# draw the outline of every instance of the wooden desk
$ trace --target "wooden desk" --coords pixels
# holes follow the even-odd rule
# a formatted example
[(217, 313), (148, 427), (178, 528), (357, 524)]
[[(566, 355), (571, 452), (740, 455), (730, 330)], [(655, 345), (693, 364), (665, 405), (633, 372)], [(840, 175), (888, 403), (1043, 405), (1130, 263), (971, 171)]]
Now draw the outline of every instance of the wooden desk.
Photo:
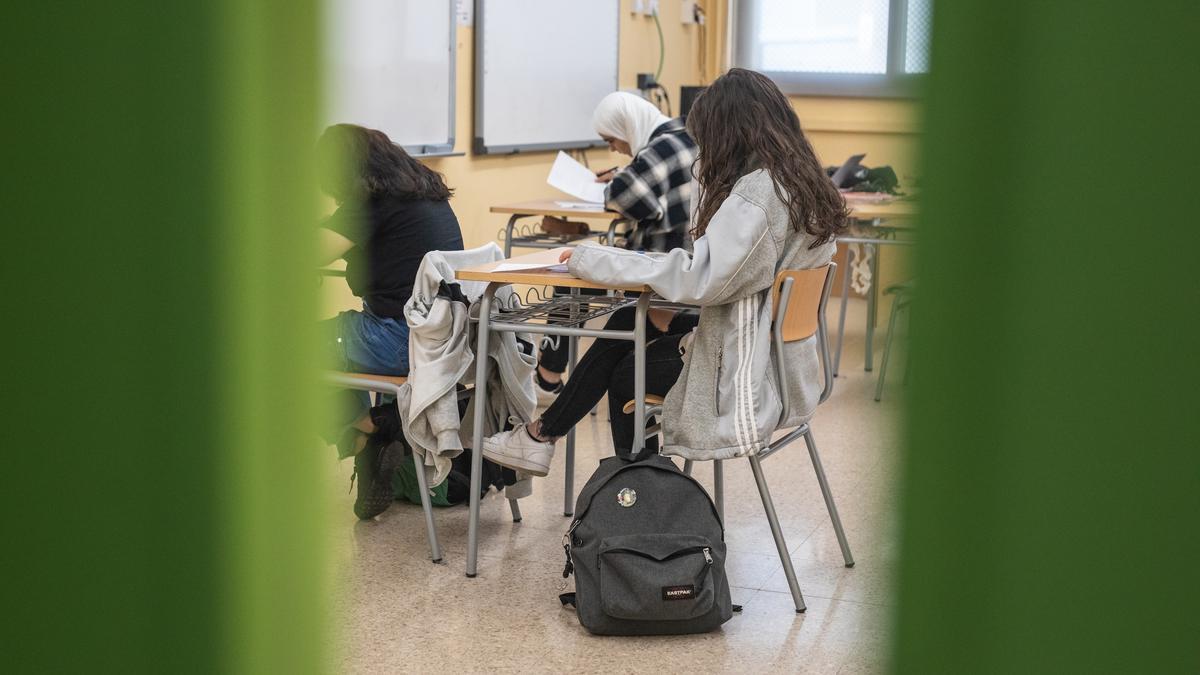
[[(897, 234), (912, 234), (915, 230), (915, 220), (918, 214), (917, 203), (910, 199), (882, 201), (872, 198), (856, 198), (852, 195), (847, 195), (846, 200), (850, 210), (850, 216), (859, 231), (853, 231), (837, 238), (838, 243), (845, 245), (862, 245), (863, 256), (870, 255), (871, 285), (867, 293), (867, 313), (866, 340), (864, 348), (865, 370), (869, 372), (873, 369), (873, 341), (878, 302), (876, 285), (879, 275), (879, 261), (882, 245), (913, 245), (913, 237), (897, 238)], [(839, 373), (849, 292), (849, 279), (851, 275), (851, 257), (856, 248), (848, 246), (845, 269), (842, 274), (842, 298), (838, 324), (838, 335), (833, 362), (833, 372), (835, 376)]]
[[(570, 247), (557, 247), (553, 249), (456, 271), (456, 278), (464, 281), (487, 282), (487, 286), (479, 301), (476, 349), (475, 391), (471, 475), (466, 576), (475, 577), (477, 569), (478, 532), (483, 446), (483, 416), (487, 406), (488, 387), (487, 370), (490, 359), (481, 356), (487, 354), (490, 334), (504, 332), (527, 333), (564, 336), (569, 340), (569, 367), (574, 367), (580, 336), (634, 342), (634, 430), (645, 430), (646, 408), (645, 398), (647, 319), (653, 293), (646, 286), (607, 287), (574, 277), (568, 273), (536, 270), (495, 271), (503, 263), (557, 264), (561, 253)], [(543, 302), (516, 308), (502, 308), (493, 314), (492, 304), (497, 290), (510, 284), (524, 284), (564, 286), (573, 290), (572, 294), (555, 296)], [(564, 516), (573, 515), (573, 499), (575, 433), (573, 428), (566, 437), (564, 457)], [(625, 307), (634, 307), (635, 313), (633, 330), (587, 329), (586, 322)], [(643, 291), (636, 300), (610, 296), (581, 296), (576, 289), (624, 290)], [(645, 446), (644, 436), (639, 432), (636, 437), (641, 439), (634, 452)]]
[(555, 201), (578, 201), (569, 199), (556, 200), (546, 199), (544, 200), (535, 200), (491, 207), (489, 212), (501, 214), (510, 214), (526, 216), (535, 215), (548, 215), (563, 218), (579, 218), (609, 221), (622, 219), (621, 215), (613, 211), (609, 211), (602, 209), (565, 208), (558, 205)]
[(648, 288), (640, 285), (611, 287), (598, 284), (576, 277), (566, 272), (556, 272), (545, 270), (520, 270), (496, 272), (496, 268), (505, 264), (534, 264), (555, 265), (559, 264), (559, 255), (572, 247), (560, 247), (553, 249), (516, 256), (506, 260), (458, 270), (455, 277), (461, 280), (488, 282), (502, 284), (517, 284), (537, 286), (555, 286), (571, 288), (603, 290), (614, 290), (648, 292)]
[[(601, 243), (614, 246), (617, 226), (629, 221), (618, 213), (601, 209), (566, 208), (558, 205), (554, 199), (544, 199), (493, 206), (488, 210), (493, 213), (510, 215), (503, 237), (503, 247), (506, 258), (512, 257), (512, 247), (548, 249), (562, 247), (566, 242), (559, 236), (532, 230), (528, 234), (513, 236), (517, 221), (523, 218), (550, 216), (571, 220), (578, 219), (597, 221), (605, 226), (605, 230), (592, 230), (582, 238), (596, 237)], [(562, 199), (556, 201), (575, 201), (568, 199)]]
[(850, 217), (859, 221), (895, 221), (899, 223), (910, 224), (917, 216), (916, 203), (910, 200), (898, 200), (883, 202), (872, 200), (856, 200), (848, 197), (847, 204), (850, 208)]

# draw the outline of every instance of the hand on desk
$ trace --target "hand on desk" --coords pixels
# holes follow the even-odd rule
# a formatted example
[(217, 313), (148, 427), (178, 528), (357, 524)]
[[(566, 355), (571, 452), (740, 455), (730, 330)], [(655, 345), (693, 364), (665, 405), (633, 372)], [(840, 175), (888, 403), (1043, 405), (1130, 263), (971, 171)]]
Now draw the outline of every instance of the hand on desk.
[(559, 262), (564, 264), (568, 262), (572, 256), (574, 250), (569, 248), (560, 254)]

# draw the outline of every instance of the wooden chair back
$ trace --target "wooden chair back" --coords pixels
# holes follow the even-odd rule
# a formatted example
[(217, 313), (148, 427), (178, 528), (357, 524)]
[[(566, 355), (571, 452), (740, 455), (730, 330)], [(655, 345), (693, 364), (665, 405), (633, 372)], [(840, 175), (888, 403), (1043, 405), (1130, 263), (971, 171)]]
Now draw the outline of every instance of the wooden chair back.
[[(818, 332), (820, 311), (823, 301), (827, 278), (832, 268), (828, 265), (819, 268), (796, 270), (782, 270), (776, 277), (773, 288), (773, 314), (776, 322), (782, 321), (781, 334), (784, 342), (791, 342), (808, 338)], [(780, 308), (781, 292), (786, 279), (792, 279), (792, 285), (787, 307)]]

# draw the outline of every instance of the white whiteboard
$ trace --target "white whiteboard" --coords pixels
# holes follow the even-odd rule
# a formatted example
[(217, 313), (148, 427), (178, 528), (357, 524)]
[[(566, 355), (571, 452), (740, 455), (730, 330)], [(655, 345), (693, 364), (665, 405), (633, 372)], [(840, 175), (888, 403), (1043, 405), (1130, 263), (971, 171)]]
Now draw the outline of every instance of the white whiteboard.
[(617, 90), (620, 10), (619, 0), (477, 0), (475, 23), (475, 152), (490, 154), (589, 147), (602, 145), (592, 125), (593, 110), (604, 96)]
[(455, 9), (453, 0), (324, 0), (326, 96), (325, 119), (329, 124), (350, 123), (383, 130), (393, 141), (415, 154), (446, 154), (454, 149)]

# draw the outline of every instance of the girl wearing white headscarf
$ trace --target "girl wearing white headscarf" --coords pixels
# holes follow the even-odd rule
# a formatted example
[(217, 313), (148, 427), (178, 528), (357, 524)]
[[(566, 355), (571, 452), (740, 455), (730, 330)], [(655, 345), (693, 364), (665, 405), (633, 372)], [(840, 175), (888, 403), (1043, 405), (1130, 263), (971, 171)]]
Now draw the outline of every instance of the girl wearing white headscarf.
[[(697, 148), (680, 119), (668, 118), (646, 100), (629, 93), (619, 92), (607, 95), (596, 108), (593, 119), (595, 129), (613, 151), (634, 157), (631, 163), (613, 174), (606, 190), (606, 206), (637, 224), (625, 243), (628, 249), (662, 251), (688, 246), (693, 193), (692, 170)], [(589, 413), (603, 396), (609, 396), (610, 421), (615, 448), (635, 448), (632, 415), (624, 413), (623, 406), (633, 392), (633, 342), (597, 339), (577, 364), (565, 386), (561, 376), (567, 364), (567, 340), (542, 350), (536, 380), (539, 389), (558, 396), (535, 424), (516, 428), (483, 440), (483, 456), (500, 465), (538, 475), (547, 474), (555, 445), (547, 440), (565, 434)], [(647, 330), (647, 393), (666, 393), (683, 367), (677, 344), (698, 322), (697, 314), (651, 309)], [(623, 308), (609, 316), (606, 330), (632, 330), (636, 315), (632, 308)], [(596, 180), (608, 181), (608, 171)]]
[[(593, 120), (595, 130), (613, 151), (634, 157), (631, 164), (613, 174), (606, 192), (606, 207), (637, 223), (628, 245), (636, 249), (665, 251), (686, 245), (692, 204), (692, 168), (696, 155), (696, 145), (686, 131), (682, 120), (668, 118), (647, 100), (627, 92), (615, 92), (604, 97), (595, 110)], [(610, 177), (606, 172), (597, 179), (606, 182)]]
[(628, 150), (622, 153), (634, 156), (649, 143), (652, 134), (660, 126), (671, 121), (659, 109), (642, 97), (626, 92), (615, 92), (602, 99), (594, 112), (593, 123), (596, 131), (607, 142), (614, 151), (622, 152), (625, 148), (612, 148), (614, 140), (622, 141)]

